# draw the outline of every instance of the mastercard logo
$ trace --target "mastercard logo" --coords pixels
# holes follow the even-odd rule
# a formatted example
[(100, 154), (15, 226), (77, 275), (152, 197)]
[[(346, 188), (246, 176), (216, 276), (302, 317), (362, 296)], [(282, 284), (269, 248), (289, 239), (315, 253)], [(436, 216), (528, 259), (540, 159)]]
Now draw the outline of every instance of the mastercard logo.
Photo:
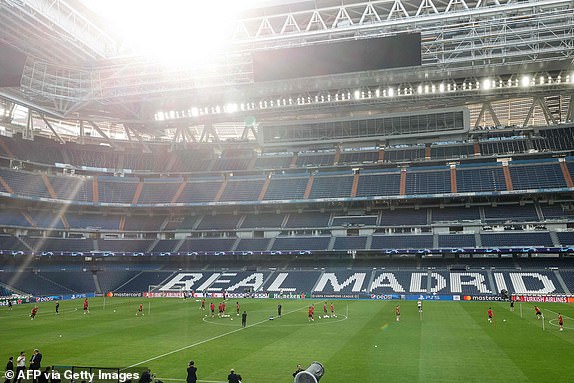
[(113, 293), (112, 292), (108, 292), (106, 295), (106, 297), (113, 297)]
[(468, 296), (463, 296), (463, 300), (465, 301), (469, 301), (472, 300), (472, 297), (467, 295)]

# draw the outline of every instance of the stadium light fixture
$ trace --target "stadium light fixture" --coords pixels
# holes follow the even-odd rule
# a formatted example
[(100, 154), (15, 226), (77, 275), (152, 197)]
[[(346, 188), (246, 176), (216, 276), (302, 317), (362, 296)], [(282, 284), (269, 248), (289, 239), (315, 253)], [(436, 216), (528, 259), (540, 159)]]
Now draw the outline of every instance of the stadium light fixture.
[(482, 85), (482, 89), (486, 90), (490, 90), (492, 87), (492, 80), (488, 78), (487, 78), (483, 80)]
[(354, 95), (354, 97), (357, 101), (359, 98), (360, 100), (361, 94), (360, 90), (355, 90)]
[(234, 113), (238, 111), (238, 105), (235, 103), (229, 103), (224, 106), (224, 111), (227, 113)]
[(531, 79), (530, 76), (526, 75), (523, 75), (520, 80), (520, 83), (521, 87), (526, 87), (530, 86)]
[[(120, 37), (120, 44), (133, 54), (150, 56), (160, 60), (167, 66), (184, 66), (188, 68), (197, 65), (204, 65), (212, 61), (215, 54), (223, 52), (229, 47), (235, 26), (235, 22), (246, 9), (251, 9), (264, 0), (219, 0), (215, 10), (213, 1), (203, 0), (172, 0), (163, 2), (159, 1), (125, 0), (98, 0), (81, 2), (102, 18), (114, 34)], [(216, 23), (211, 16), (215, 11), (217, 15)]]
[(570, 83), (574, 83), (574, 73), (571, 73), (570, 76)]
[(388, 93), (389, 97), (393, 97), (395, 93), (395, 92), (393, 88), (389, 88), (388, 91)]
[(424, 93), (423, 92), (423, 87), (422, 85), (418, 85), (417, 89), (417, 93), (420, 94)]
[(439, 86), (439, 93), (444, 93), (445, 89), (445, 87), (444, 83), (440, 83)]

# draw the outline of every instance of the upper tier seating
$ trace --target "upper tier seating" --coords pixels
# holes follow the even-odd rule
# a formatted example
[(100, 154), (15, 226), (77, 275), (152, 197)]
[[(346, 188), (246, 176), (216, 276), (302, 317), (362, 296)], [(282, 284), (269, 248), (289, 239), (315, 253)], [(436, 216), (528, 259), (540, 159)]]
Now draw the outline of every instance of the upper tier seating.
[(333, 250), (364, 250), (366, 246), (367, 241), (367, 237), (355, 236), (357, 237), (336, 237), (333, 247)]
[(450, 179), (450, 172), (446, 169), (442, 170), (436, 171), (407, 171), (406, 184), (406, 195), (425, 194), (432, 194), (449, 193), (451, 192)]
[(375, 215), (366, 215), (364, 216), (341, 216), (333, 217), (332, 226), (336, 227), (339, 226), (376, 226), (378, 217)]
[(100, 202), (114, 203), (131, 204), (134, 199), (135, 194), (139, 181), (138, 179), (129, 177), (125, 178), (103, 176), (98, 177), (99, 197)]
[(458, 207), (432, 208), (432, 223), (441, 222), (449, 222), (472, 221), (480, 221), (480, 210), (476, 207), (467, 207), (462, 206)]
[(548, 232), (502, 232), (500, 233), (481, 233), (481, 239), (483, 247), (523, 247), (538, 246), (553, 247), (553, 242)]
[(330, 215), (331, 214), (315, 212), (313, 213), (290, 213), (285, 227), (288, 228), (304, 228), (323, 227), (327, 227), (329, 223)]
[(270, 238), (241, 238), (235, 250), (238, 251), (266, 251), (268, 248), (270, 242)]
[(327, 250), (331, 236), (323, 236), (307, 237), (303, 236), (289, 237), (287, 236), (283, 237), (281, 236), (276, 238), (272, 246), (272, 250), (279, 251), (294, 251), (317, 250)]
[(297, 167), (320, 166), (330, 166), (334, 164), (335, 157), (335, 153), (330, 153), (314, 154), (310, 153), (308, 154), (304, 154), (300, 153), (297, 157), (296, 163)]
[(262, 190), (265, 180), (264, 176), (257, 176), (251, 177), (243, 176), (237, 176), (229, 179), (221, 196), (220, 201), (257, 201)]
[(428, 225), (427, 213), (427, 209), (422, 209), (418, 210), (412, 209), (397, 209), (395, 210), (383, 210), (382, 217), (380, 223), (381, 226), (401, 226), (408, 225), (406, 226), (417, 225)]
[(275, 174), (271, 176), (271, 180), (264, 196), (264, 200), (284, 200), (303, 199), (309, 178), (309, 175), (305, 173), (298, 173), (294, 174), (288, 173), (286, 174)]
[(245, 218), (241, 225), (241, 229), (258, 228), (277, 228), (281, 227), (286, 215), (281, 214), (247, 214)]
[(331, 198), (349, 198), (351, 194), (354, 176), (349, 172), (345, 172), (340, 175), (335, 175), (327, 174), (319, 176), (315, 176), (309, 197), (310, 199)]
[(171, 203), (183, 180), (182, 178), (159, 178), (155, 179), (146, 179), (142, 184), (141, 193), (137, 201), (138, 204), (167, 203)]
[(540, 164), (533, 161), (513, 161), (510, 165), (510, 172), (512, 180), (513, 188), (517, 190), (540, 189), (545, 188), (565, 188), (567, 185), (558, 162), (544, 164)]
[(214, 177), (194, 179), (193, 182), (187, 182), (181, 194), (176, 202), (185, 203), (210, 202), (214, 201), (215, 197), (222, 186), (224, 180), (222, 176), (214, 176)]
[(387, 171), (362, 171), (359, 180), (357, 192), (357, 197), (376, 196), (384, 196), (399, 195), (400, 189), (400, 173), (395, 169)]
[(379, 158), (379, 152), (375, 151), (358, 151), (342, 151), (340, 154), (338, 163), (341, 164), (374, 163), (378, 162)]
[(412, 235), (373, 235), (371, 249), (429, 249), (433, 247), (433, 235), (422, 235), (414, 234)]
[(62, 144), (52, 139), (36, 135), (33, 141), (1, 136), (0, 141), (0, 157), (47, 165), (62, 164), (69, 164), (79, 168), (106, 169), (110, 171), (128, 169), (133, 171), (172, 172), (239, 171), (249, 170), (252, 165), (256, 169), (284, 169), (292, 166), (302, 168), (342, 164), (375, 163), (382, 159), (386, 162), (407, 162), (432, 160), (465, 158), (475, 156), (475, 143), (481, 157), (495, 157), (505, 155), (527, 154), (533, 149), (543, 152), (572, 150), (574, 146), (574, 127), (561, 127), (546, 129), (538, 129), (534, 132), (488, 132), (478, 135), (470, 135), (466, 141), (452, 142), (440, 142), (400, 147), (382, 147), (378, 150), (367, 148), (360, 150), (352, 148), (343, 148), (337, 156), (335, 150), (319, 152), (314, 151), (300, 152), (295, 156), (290, 153), (266, 153), (255, 156), (251, 150), (225, 150), (219, 158), (212, 149), (196, 144), (173, 148), (169, 143), (148, 143), (147, 147), (151, 152), (142, 151), (141, 146), (131, 143), (119, 143), (120, 150), (104, 145), (90, 143), (83, 145), (71, 142)]
[(524, 206), (514, 205), (483, 206), (483, 209), (486, 222), (495, 222), (518, 221), (539, 221), (538, 217), (534, 204), (529, 204)]
[(483, 164), (481, 165), (470, 164), (466, 165), (458, 165), (456, 170), (457, 182), (457, 192), (461, 193), (468, 192), (489, 192), (506, 190), (506, 185), (503, 170), (501, 166), (495, 165), (487, 166)]

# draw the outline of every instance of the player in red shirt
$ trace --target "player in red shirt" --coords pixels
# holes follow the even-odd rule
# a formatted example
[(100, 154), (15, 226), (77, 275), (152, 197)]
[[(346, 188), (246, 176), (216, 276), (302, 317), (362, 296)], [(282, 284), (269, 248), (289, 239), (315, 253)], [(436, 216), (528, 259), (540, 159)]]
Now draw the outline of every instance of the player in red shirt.
[(215, 306), (213, 302), (211, 302), (210, 305), (211, 317), (214, 318), (214, 314)]
[(34, 319), (38, 311), (38, 306), (35, 306), (31, 311), (30, 318), (31, 316), (31, 320), (35, 320)]
[(240, 305), (238, 301), (236, 303), (236, 311), (238, 317), (240, 314)]
[(225, 316), (226, 305), (225, 301), (223, 302), (222, 303), (222, 316)]
[(334, 305), (335, 304), (331, 303), (330, 304), (331, 317), (335, 317), (334, 309)]
[(327, 308), (327, 304), (328, 303), (324, 302), (323, 309), (324, 313), (324, 317), (327, 317), (328, 315)]
[(143, 310), (143, 304), (140, 303), (138, 310), (136, 313), (136, 315), (137, 317), (140, 313), (143, 316), (144, 315)]
[(558, 313), (558, 321), (560, 329), (560, 331), (563, 331), (563, 318), (561, 314), (562, 313)]
[(492, 323), (493, 317), (493, 311), (489, 306), (488, 313), (488, 322), (491, 323)]
[(542, 315), (542, 313), (540, 309), (538, 308), (540, 307), (534, 306), (534, 308), (537, 319), (541, 319)]
[(84, 314), (89, 313), (89, 305), (88, 300), (89, 299), (85, 298), (83, 305)]
[(222, 303), (220, 302), (218, 306), (218, 317), (221, 317), (223, 309), (222, 307)]
[(313, 306), (309, 306), (308, 313), (308, 321), (314, 321), (314, 310)]
[(201, 310), (205, 310), (205, 302), (206, 304), (204, 297), (201, 302), (201, 306), (200, 308)]
[(400, 321), (400, 307), (398, 304), (395, 309), (396, 320), (397, 322)]

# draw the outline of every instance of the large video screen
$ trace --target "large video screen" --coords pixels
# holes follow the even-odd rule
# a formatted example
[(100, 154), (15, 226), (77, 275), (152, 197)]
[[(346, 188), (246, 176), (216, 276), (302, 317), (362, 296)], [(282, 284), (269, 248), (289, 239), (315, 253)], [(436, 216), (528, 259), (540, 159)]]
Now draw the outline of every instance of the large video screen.
[(386, 69), (417, 66), (421, 66), (421, 33), (413, 33), (387, 37), (319, 44), (300, 47), (258, 51), (253, 53), (254, 73), (254, 78), (256, 82), (281, 80), (299, 78), (358, 72)]

